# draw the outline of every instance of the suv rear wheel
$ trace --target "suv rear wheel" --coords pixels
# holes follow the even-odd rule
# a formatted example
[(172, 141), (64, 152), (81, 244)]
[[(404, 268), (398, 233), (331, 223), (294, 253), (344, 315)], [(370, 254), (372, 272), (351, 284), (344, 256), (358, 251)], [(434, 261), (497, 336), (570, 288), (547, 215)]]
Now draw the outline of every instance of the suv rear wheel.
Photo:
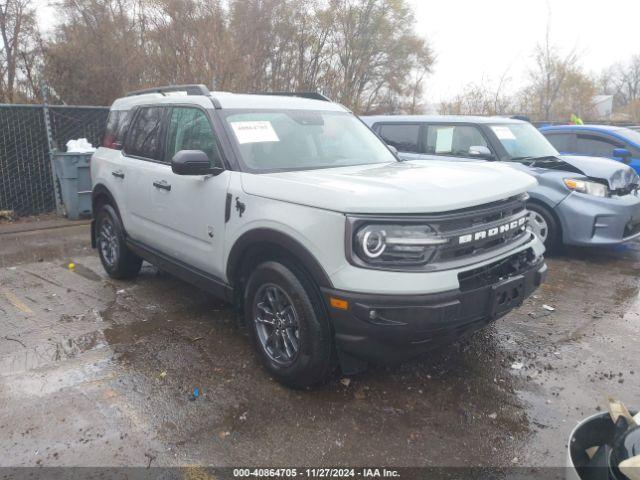
[(266, 369), (280, 382), (294, 388), (301, 388), (323, 382), (332, 371), (332, 335), (318, 295), (313, 285), (301, 270), (292, 265), (285, 265), (276, 261), (269, 261), (259, 265), (252, 273), (247, 283), (244, 309), (249, 333)]
[(96, 218), (96, 241), (101, 262), (105, 270), (111, 278), (124, 279), (131, 278), (137, 275), (142, 265), (142, 259), (131, 251), (126, 245), (124, 234), (124, 229), (118, 215), (113, 207), (106, 203), (99, 208)]

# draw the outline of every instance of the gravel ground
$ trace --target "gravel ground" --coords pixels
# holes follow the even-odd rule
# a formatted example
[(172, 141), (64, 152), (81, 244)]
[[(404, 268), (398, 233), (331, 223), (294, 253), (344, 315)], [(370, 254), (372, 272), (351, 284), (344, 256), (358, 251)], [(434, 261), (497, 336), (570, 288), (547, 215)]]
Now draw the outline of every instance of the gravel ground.
[[(640, 242), (612, 249), (570, 249), (549, 259), (549, 280), (524, 306), (482, 331), (420, 359), (392, 368), (375, 368), (346, 380), (337, 373), (325, 386), (309, 391), (291, 391), (272, 381), (260, 367), (244, 333), (235, 327), (231, 310), (226, 305), (147, 264), (136, 281), (120, 282), (107, 278), (89, 244), (88, 229), (86, 225), (14, 234), (0, 234), (0, 466), (183, 466), (187, 465), (322, 466), (564, 466), (567, 435), (579, 420), (605, 407), (605, 396), (614, 394), (632, 408), (640, 407), (640, 303), (639, 294)], [(196, 387), (201, 395), (195, 400), (189, 400)]]

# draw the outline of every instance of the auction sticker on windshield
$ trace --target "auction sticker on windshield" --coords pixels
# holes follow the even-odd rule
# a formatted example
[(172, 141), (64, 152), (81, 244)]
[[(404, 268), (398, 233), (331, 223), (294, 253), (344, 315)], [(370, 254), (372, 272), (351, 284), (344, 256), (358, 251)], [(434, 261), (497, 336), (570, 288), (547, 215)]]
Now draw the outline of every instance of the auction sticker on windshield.
[(269, 142), (278, 142), (279, 139), (270, 121), (242, 121), (240, 122), (231, 122), (231, 126), (235, 134), (239, 144)]
[(515, 140), (516, 138), (515, 136), (509, 127), (503, 126), (491, 126), (492, 129), (498, 138), (498, 139), (503, 140)]

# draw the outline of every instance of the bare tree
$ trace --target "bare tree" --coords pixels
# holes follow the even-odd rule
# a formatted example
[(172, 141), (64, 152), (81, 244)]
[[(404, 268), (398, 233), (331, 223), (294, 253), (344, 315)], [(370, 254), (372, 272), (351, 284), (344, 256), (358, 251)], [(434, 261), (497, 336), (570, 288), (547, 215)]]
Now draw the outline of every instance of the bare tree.
[(59, 97), (58, 100), (69, 104), (89, 104), (106, 105), (129, 89), (138, 87), (144, 80), (144, 69), (148, 64), (140, 40), (140, 26), (137, 19), (133, 14), (135, 10), (129, 0), (64, 0), (59, 9), (64, 21), (56, 28), (52, 40), (45, 46), (45, 60), (47, 80)]
[(543, 117), (547, 119), (551, 118), (554, 105), (560, 96), (568, 74), (576, 67), (578, 57), (575, 49), (571, 51), (564, 56), (561, 56), (556, 46), (551, 43), (550, 36), (550, 28), (548, 24), (544, 41), (536, 46), (535, 53), (535, 63), (536, 67), (530, 73), (531, 84), (530, 91), (535, 97), (535, 102), (538, 103), (538, 110)]
[(497, 85), (494, 89), (489, 86), (489, 82), (484, 80), (479, 83), (471, 83), (465, 86), (462, 93), (458, 94), (450, 101), (440, 103), (439, 113), (443, 114), (466, 115), (503, 115), (511, 113), (513, 106), (513, 100), (505, 91), (505, 87), (508, 80), (506, 70), (499, 80)]
[(415, 111), (420, 100), (425, 79), (431, 71), (434, 60), (432, 51), (426, 41), (414, 34), (414, 15), (406, 0), (63, 0), (58, 10), (63, 16), (46, 48), (46, 72), (61, 100), (70, 103), (108, 103), (128, 89), (167, 83), (216, 83), (216, 88), (247, 92), (274, 91), (315, 90), (325, 93), (359, 113), (378, 111)]
[(622, 97), (624, 103), (627, 104), (640, 100), (640, 53), (632, 57), (626, 65), (618, 65), (618, 78), (617, 87), (618, 92)]
[(433, 53), (425, 41), (413, 34), (414, 20), (413, 12), (404, 1), (378, 0), (331, 0), (328, 7), (333, 16), (335, 28), (333, 39), (335, 54), (333, 69), (335, 73), (328, 83), (330, 89), (340, 102), (359, 112), (393, 111), (405, 109), (405, 103), (411, 103), (411, 97), (418, 97), (422, 82), (416, 84), (409, 81), (413, 72), (424, 69), (429, 73), (434, 62)]
[[(2, 101), (11, 102), (17, 100), (17, 88), (21, 80), (21, 73), (26, 72), (34, 77), (32, 69), (35, 61), (32, 54), (37, 33), (33, 0), (5, 0), (0, 5), (0, 35), (1, 39), (0, 50), (0, 97)], [(23, 92), (22, 97), (28, 96), (30, 92)], [(29, 81), (25, 84), (28, 88)]]
[(548, 23), (543, 42), (536, 46), (534, 53), (535, 67), (529, 71), (529, 84), (519, 93), (517, 103), (521, 112), (525, 112), (533, 118), (541, 120), (554, 120), (569, 117), (573, 112), (586, 118), (593, 114), (593, 97), (596, 92), (596, 84), (580, 67), (579, 56), (576, 48), (563, 55), (558, 47), (552, 43), (549, 24)]

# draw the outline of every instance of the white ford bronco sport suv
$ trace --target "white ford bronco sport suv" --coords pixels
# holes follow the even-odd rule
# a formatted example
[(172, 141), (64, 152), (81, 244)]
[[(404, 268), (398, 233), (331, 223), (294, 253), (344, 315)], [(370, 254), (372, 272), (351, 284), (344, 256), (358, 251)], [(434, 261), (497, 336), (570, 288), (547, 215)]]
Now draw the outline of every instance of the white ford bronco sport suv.
[(371, 362), (399, 362), (484, 325), (516, 307), (541, 284), (546, 272), (541, 241), (527, 228), (526, 191), (536, 183), (531, 176), (499, 164), (468, 163), (462, 168), (450, 162), (433, 161), (419, 165), (400, 161), (384, 143), (350, 111), (318, 94), (257, 95), (210, 92), (202, 84), (156, 88), (132, 93), (113, 102), (103, 144), (92, 157), (93, 207), (92, 241), (109, 276), (126, 279), (137, 274), (143, 259), (236, 305), (267, 370), (287, 386), (302, 387), (322, 381), (339, 362), (344, 373), (355, 373)]

